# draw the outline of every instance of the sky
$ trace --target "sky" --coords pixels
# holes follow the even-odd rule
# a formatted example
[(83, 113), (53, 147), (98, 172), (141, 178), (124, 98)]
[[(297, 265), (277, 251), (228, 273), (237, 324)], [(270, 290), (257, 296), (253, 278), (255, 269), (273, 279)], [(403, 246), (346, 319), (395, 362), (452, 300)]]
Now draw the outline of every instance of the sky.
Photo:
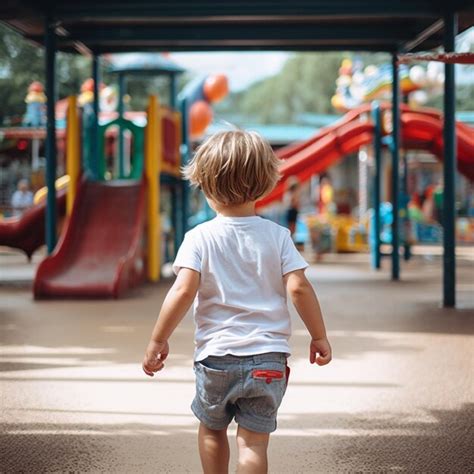
[[(227, 74), (230, 90), (236, 92), (245, 89), (251, 84), (264, 78), (277, 74), (291, 54), (284, 52), (209, 52), (205, 53), (170, 53), (170, 58), (185, 68), (198, 74)], [(470, 46), (474, 45), (474, 26), (457, 38), (456, 47), (457, 52), (469, 51)], [(474, 82), (473, 67), (462, 66), (457, 68), (456, 74), (458, 83)]]
[(236, 92), (245, 89), (254, 82), (278, 73), (287, 59), (291, 54), (282, 52), (209, 52), (207, 53), (174, 53), (170, 54), (170, 59), (190, 70), (199, 74), (226, 74), (229, 81), (229, 87), (231, 91)]

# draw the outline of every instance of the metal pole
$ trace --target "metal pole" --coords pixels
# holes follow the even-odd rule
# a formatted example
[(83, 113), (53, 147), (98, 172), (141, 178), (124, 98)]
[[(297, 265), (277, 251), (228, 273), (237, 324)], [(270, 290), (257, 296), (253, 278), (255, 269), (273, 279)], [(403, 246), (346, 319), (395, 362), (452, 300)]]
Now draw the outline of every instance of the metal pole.
[(46, 160), (46, 182), (48, 191), (47, 195), (46, 218), (46, 230), (45, 228), (47, 250), (49, 254), (53, 252), (56, 244), (56, 221), (57, 217), (56, 198), (56, 191), (55, 186), (57, 159), (56, 140), (55, 105), (56, 93), (55, 74), (56, 46), (55, 29), (54, 24), (51, 18), (46, 18), (45, 22), (46, 78), (47, 112)]
[(399, 280), (400, 275), (399, 252), (399, 160), (400, 138), (400, 98), (399, 75), (397, 60), (397, 53), (392, 54), (392, 94), (392, 160), (392, 209), (393, 213), (392, 236), (392, 280)]
[[(188, 164), (191, 154), (191, 146), (189, 138), (188, 121), (188, 114), (187, 99), (182, 99), (180, 106), (182, 117), (182, 154), (181, 152), (182, 160), (182, 165)], [(181, 181), (182, 186), (181, 189), (181, 213), (182, 219), (181, 234), (179, 237), (179, 245), (184, 238), (184, 234), (188, 229), (189, 199), (190, 198), (189, 185), (187, 181)]]
[(174, 241), (173, 258), (175, 258), (177, 253), (178, 248), (182, 241), (182, 231), (181, 229), (183, 220), (181, 214), (181, 208), (180, 204), (181, 200), (181, 193), (180, 180), (172, 183), (171, 189), (172, 209), (172, 222), (174, 230)]
[[(124, 164), (125, 160), (125, 153), (124, 144), (123, 129), (120, 121), (119, 123), (118, 146), (118, 178), (124, 178), (125, 174)], [(125, 76), (123, 73), (119, 73), (118, 77), (119, 87), (118, 110), (119, 119), (124, 118), (124, 106), (125, 84)]]
[(171, 74), (173, 75), (170, 75), (170, 107), (172, 108), (176, 108), (177, 106), (177, 79), (175, 74)]
[(99, 172), (100, 168), (99, 163), (100, 152), (99, 147), (99, 88), (100, 74), (99, 76), (100, 59), (98, 55), (94, 52), (92, 63), (92, 74), (94, 83), (94, 87), (93, 91), (94, 95), (93, 108), (94, 115), (93, 119), (94, 121), (92, 131), (93, 154), (92, 159), (93, 163), (92, 168), (94, 179), (100, 179)]
[(373, 244), (374, 248), (372, 252), (373, 254), (373, 266), (377, 269), (381, 269), (380, 240), (380, 224), (381, 178), (382, 141), (381, 114), (379, 103), (374, 103), (372, 114), (374, 125), (374, 158), (375, 164), (374, 187), (374, 198), (373, 202), (374, 210), (374, 237)]
[[(455, 248), (455, 221), (456, 217), (455, 198), (456, 160), (457, 162), (456, 149), (455, 108), (455, 69), (454, 64), (445, 63), (444, 103), (444, 185), (443, 214), (444, 234), (443, 245), (444, 249), (443, 258), (443, 307), (455, 307), (456, 301), (456, 271)], [(458, 27), (457, 15), (452, 12), (447, 12), (444, 18), (444, 53), (455, 52), (455, 38)]]
[(411, 251), (409, 242), (410, 238), (409, 232), (410, 228), (410, 224), (408, 212), (409, 195), (408, 192), (408, 175), (409, 171), (408, 166), (408, 159), (407, 152), (408, 151), (404, 150), (402, 155), (403, 167), (402, 185), (403, 211), (403, 236), (404, 260), (407, 261), (411, 258)]

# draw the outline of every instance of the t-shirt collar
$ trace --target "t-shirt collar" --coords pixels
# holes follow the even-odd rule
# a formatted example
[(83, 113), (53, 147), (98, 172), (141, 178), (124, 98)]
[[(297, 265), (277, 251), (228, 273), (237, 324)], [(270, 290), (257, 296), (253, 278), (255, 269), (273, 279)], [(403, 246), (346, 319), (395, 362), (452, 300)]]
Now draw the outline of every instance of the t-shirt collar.
[(216, 219), (223, 222), (236, 223), (249, 223), (254, 222), (260, 219), (261, 219), (261, 217), (257, 215), (249, 216), (237, 217), (239, 216), (224, 216), (220, 214), (217, 214)]

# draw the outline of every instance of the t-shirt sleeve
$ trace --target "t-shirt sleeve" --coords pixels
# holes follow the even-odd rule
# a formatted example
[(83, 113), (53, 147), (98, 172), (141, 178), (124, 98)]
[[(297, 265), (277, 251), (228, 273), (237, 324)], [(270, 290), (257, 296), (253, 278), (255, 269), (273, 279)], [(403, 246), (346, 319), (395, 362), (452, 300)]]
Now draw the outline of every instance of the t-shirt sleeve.
[(201, 273), (201, 253), (199, 248), (198, 235), (194, 232), (187, 232), (179, 249), (173, 265), (173, 270), (176, 276), (181, 268), (188, 268)]
[(282, 245), (281, 254), (281, 263), (282, 275), (286, 274), (293, 271), (307, 268), (309, 265), (303, 258), (299, 252), (296, 248), (290, 234), (289, 230), (285, 229), (284, 234)]

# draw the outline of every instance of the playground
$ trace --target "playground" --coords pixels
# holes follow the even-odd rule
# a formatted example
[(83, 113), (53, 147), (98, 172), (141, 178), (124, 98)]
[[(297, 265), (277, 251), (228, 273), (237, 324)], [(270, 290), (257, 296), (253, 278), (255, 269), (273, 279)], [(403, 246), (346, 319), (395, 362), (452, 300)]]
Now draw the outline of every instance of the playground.
[[(292, 241), (309, 265), (306, 275), (319, 296), (334, 356), (329, 366), (308, 365), (307, 331), (292, 303), (291, 378), (269, 446), (269, 472), (472, 472), (471, 432), (474, 419), (474, 110), (459, 106), (459, 71), (474, 67), (474, 9), (463, 0), (441, 10), (429, 2), (403, 2), (389, 6), (368, 2), (362, 4), (315, 2), (242, 5), (238, 2), (197, 4), (185, 15), (180, 0), (164, 10), (153, 2), (144, 2), (140, 13), (127, 0), (120, 0), (113, 15), (103, 4), (63, 5), (55, 1), (35, 6), (24, 0), (0, 9), (0, 22), (7, 47), (14, 37), (42, 51), (43, 75), (32, 73), (16, 115), (0, 114), (0, 354), (2, 472), (202, 472), (195, 435), (199, 424), (189, 408), (195, 389), (193, 369), (194, 324), (191, 310), (172, 335), (166, 369), (150, 379), (144, 376), (140, 362), (157, 314), (174, 280), (172, 265), (186, 232), (216, 216), (200, 187), (193, 188), (182, 178), (182, 167), (190, 162), (198, 146), (215, 131), (256, 129), (274, 149), (281, 178), (273, 189), (256, 202), (254, 212), (289, 229)], [(178, 61), (178, 52), (288, 52), (286, 63), (275, 76), (258, 76), (247, 89), (235, 89), (236, 68), (212, 73), (189, 69)], [(323, 77), (324, 54), (337, 51), (345, 55), (326, 60), (332, 83), (321, 89), (301, 85), (299, 76), (312, 68)], [(64, 88), (64, 55), (87, 58), (79, 66), (81, 80)], [(231, 465), (236, 463), (235, 422), (230, 425)], [(15, 82), (12, 65), (0, 70), (0, 81)], [(459, 37), (471, 39), (469, 52), (459, 52)], [(294, 82), (279, 97), (285, 74)], [(261, 119), (267, 105), (276, 120)]]

